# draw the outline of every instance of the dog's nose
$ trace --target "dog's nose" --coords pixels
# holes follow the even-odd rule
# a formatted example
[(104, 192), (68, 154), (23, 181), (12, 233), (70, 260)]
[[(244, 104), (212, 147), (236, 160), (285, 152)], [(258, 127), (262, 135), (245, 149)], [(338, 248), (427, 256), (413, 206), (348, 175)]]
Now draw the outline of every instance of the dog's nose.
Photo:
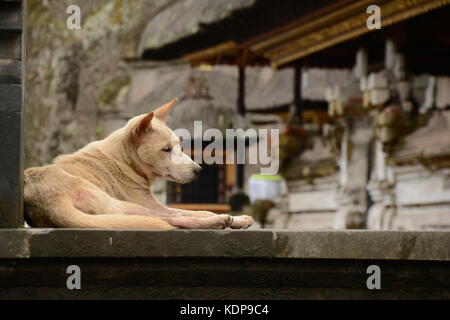
[(195, 168), (194, 171), (197, 177), (198, 176), (199, 176), (202, 170), (203, 170), (202, 167), (199, 166)]

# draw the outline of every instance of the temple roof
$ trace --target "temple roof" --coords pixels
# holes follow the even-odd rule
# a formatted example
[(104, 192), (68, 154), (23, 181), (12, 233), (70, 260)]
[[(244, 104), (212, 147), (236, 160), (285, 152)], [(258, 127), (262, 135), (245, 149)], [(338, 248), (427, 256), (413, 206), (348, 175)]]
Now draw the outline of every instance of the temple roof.
[[(225, 129), (234, 128), (241, 128), (245, 130), (252, 127), (249, 121), (244, 117), (235, 112), (231, 109), (223, 106), (214, 105), (212, 100), (205, 98), (184, 98), (179, 101), (172, 111), (166, 123), (171, 129), (186, 129), (191, 133), (192, 139), (202, 139), (202, 136), (205, 130), (212, 129), (218, 129), (224, 132)], [(202, 129), (199, 136), (194, 136), (194, 121), (201, 121)]]
[[(143, 97), (132, 103), (126, 111), (128, 116), (145, 113), (175, 97), (181, 97), (185, 95), (186, 86), (192, 77), (202, 79), (206, 82), (211, 106), (228, 108), (232, 110), (236, 110), (237, 92), (237, 71), (235, 67), (222, 65), (214, 67), (211, 71), (203, 71), (187, 67), (182, 67), (169, 72), (162, 71), (158, 69), (152, 69), (148, 72), (141, 68), (136, 71), (142, 73), (138, 81), (149, 92), (143, 93)], [(246, 93), (245, 100), (247, 112), (287, 112), (287, 107), (294, 102), (293, 83), (294, 71), (290, 69), (275, 70), (269, 67), (247, 67), (246, 72)], [(324, 88), (336, 81), (341, 83), (349, 80), (351, 76), (351, 71), (347, 69), (332, 70), (320, 69), (310, 69), (306, 74), (303, 84), (302, 95), (306, 109), (313, 108), (322, 108), (321, 102), (326, 108)], [(154, 81), (155, 77), (159, 81)], [(151, 82), (151, 86), (146, 83)]]
[[(377, 4), (382, 12), (381, 30), (367, 28), (367, 8), (374, 4), (372, 0), (309, 1), (285, 0), (281, 1), (263, 0), (232, 1), (230, 7), (222, 13), (208, 13), (203, 24), (201, 8), (205, 8), (205, 0), (199, 0), (195, 7), (184, 6), (184, 11), (175, 9), (184, 5), (191, 0), (184, 0), (179, 4), (171, 6), (159, 13), (163, 18), (155, 17), (161, 24), (151, 21), (141, 42), (141, 58), (151, 60), (183, 59), (195, 66), (202, 63), (215, 64), (242, 64), (251, 65), (270, 64), (274, 67), (288, 66), (297, 63), (299, 59), (311, 67), (343, 68), (354, 66), (354, 54), (359, 47), (366, 47), (371, 54), (369, 62), (375, 65), (384, 59), (379, 47), (384, 47), (386, 36), (401, 39), (401, 50), (406, 53), (407, 64), (412, 73), (428, 72), (435, 74), (446, 74), (449, 70), (448, 64), (450, 52), (448, 45), (448, 17), (450, 0), (386, 0)], [(152, 30), (158, 30), (163, 27), (168, 34), (167, 38), (158, 40), (152, 37)], [(221, 8), (226, 0), (216, 0), (213, 8)]]
[(283, 25), (326, 5), (336, 2), (331, 0), (285, 0), (281, 1), (265, 0), (181, 0), (163, 10), (150, 21), (142, 37), (140, 47), (141, 58), (152, 60), (167, 60), (174, 59), (197, 50), (216, 45), (229, 41), (239, 43)]

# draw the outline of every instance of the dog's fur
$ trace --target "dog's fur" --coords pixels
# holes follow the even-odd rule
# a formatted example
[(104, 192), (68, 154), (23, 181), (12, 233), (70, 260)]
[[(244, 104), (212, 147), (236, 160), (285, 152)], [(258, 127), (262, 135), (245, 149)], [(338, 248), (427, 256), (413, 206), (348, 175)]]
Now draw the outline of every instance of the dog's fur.
[(201, 168), (181, 151), (179, 138), (163, 123), (177, 99), (175, 99), (152, 112), (132, 118), (124, 127), (114, 132), (103, 140), (91, 143), (75, 153), (58, 157), (50, 165), (26, 169), (24, 176), (24, 195), (26, 220), (33, 227), (91, 228), (169, 229), (180, 228), (247, 228), (254, 222), (250, 216), (232, 217), (226, 214), (216, 214), (206, 211), (192, 211), (168, 208), (157, 201), (152, 194), (149, 187), (154, 179), (160, 177), (180, 183), (187, 183), (198, 177)]

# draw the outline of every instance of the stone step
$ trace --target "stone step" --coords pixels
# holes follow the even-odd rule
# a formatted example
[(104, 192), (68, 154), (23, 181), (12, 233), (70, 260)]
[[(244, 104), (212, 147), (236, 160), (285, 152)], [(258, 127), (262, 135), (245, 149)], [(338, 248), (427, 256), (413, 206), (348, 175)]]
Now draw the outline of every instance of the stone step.
[(0, 31), (3, 30), (19, 31), (22, 30), (22, 17), (21, 2), (0, 2)]
[(0, 59), (0, 84), (21, 84), (21, 76), (22, 62), (18, 60), (4, 59)]

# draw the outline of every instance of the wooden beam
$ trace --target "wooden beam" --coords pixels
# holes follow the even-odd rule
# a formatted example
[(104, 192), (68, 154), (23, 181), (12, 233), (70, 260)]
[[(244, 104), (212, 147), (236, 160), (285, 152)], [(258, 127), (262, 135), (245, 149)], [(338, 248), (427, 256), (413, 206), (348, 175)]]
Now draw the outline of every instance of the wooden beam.
[[(373, 3), (369, 0), (362, 0), (345, 4), (333, 11), (307, 22), (291, 24), (286, 28), (277, 32), (247, 43), (251, 51), (272, 61), (272, 66), (276, 68), (317, 52), (373, 31), (367, 28), (366, 22), (369, 15), (366, 12), (367, 7)], [(441, 7), (450, 4), (450, 0), (383, 0), (378, 3), (382, 13), (381, 25), (382, 29), (388, 26)]]
[[(244, 116), (246, 112), (245, 99), (245, 75), (246, 59), (247, 55), (244, 51), (240, 57), (238, 65), (238, 87), (237, 108), (237, 112), (242, 116)], [(236, 182), (238, 190), (243, 190), (244, 184), (244, 164), (236, 164)]]
[(205, 49), (200, 50), (184, 55), (183, 58), (189, 62), (193, 66), (199, 65), (199, 64), (213, 61), (217, 59), (218, 57), (228, 55), (237, 55), (239, 47), (236, 43), (232, 41), (228, 41), (215, 46), (209, 47)]
[(294, 103), (295, 107), (294, 116), (294, 120), (299, 122), (300, 124), (302, 120), (302, 94), (301, 90), (302, 84), (302, 67), (300, 63), (296, 63), (294, 67)]
[(245, 99), (245, 66), (239, 64), (238, 69), (238, 86), (237, 107), (237, 111), (240, 115), (244, 116), (246, 112)]

